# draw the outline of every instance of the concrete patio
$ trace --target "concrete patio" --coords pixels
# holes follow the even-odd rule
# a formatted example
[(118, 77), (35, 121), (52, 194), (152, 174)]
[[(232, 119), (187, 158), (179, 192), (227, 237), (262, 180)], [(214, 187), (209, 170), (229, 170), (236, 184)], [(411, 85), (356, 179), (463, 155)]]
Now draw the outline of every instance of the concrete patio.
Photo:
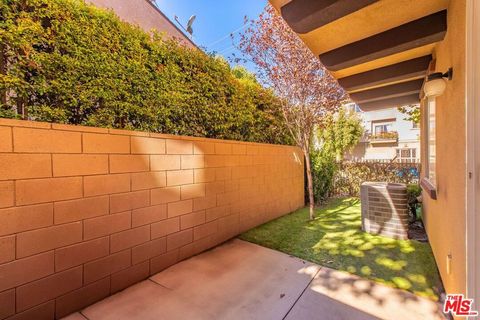
[(352, 320), (361, 319), (444, 319), (437, 303), (414, 295), (408, 292), (391, 288), (342, 272), (319, 266), (279, 252), (239, 240), (232, 240), (218, 247), (170, 267), (146, 280), (64, 319), (68, 320), (179, 319), (344, 319)]

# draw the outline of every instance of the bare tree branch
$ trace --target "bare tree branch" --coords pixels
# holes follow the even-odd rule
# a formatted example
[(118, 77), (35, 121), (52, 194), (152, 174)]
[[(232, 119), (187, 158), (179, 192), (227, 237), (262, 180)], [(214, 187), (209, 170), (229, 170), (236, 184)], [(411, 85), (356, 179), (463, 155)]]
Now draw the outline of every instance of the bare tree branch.
[(277, 13), (273, 7), (268, 5), (257, 20), (252, 20), (249, 27), (241, 34), (235, 45), (257, 65), (259, 78), (265, 85), (271, 87), (281, 100), (282, 113), (284, 117), (288, 128), (294, 140), (304, 153), (306, 163), (310, 203), (310, 218), (313, 219), (313, 182), (310, 167), (310, 145), (312, 135), (316, 127), (322, 127), (325, 116), (329, 113), (335, 112), (348, 96), (329, 73), (320, 61), (304, 44)]

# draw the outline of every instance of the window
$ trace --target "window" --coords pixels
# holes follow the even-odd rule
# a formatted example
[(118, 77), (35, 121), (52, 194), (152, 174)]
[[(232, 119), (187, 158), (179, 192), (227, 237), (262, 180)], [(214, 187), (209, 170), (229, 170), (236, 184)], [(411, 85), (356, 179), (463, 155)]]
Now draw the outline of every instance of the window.
[(346, 104), (346, 109), (350, 111), (358, 113), (362, 111), (361, 110), (360, 108), (357, 104), (353, 103), (349, 103), (351, 104)]
[(392, 124), (381, 124), (379, 125), (375, 125), (374, 128), (374, 134), (377, 135), (386, 132), (390, 132), (392, 128)]
[(436, 124), (436, 108), (435, 99), (428, 99), (425, 112), (426, 117), (425, 121), (426, 127), (426, 165), (426, 176), (432, 185), (436, 187)]
[(396, 149), (396, 158), (398, 162), (416, 162), (417, 160), (417, 149), (415, 148), (400, 148)]

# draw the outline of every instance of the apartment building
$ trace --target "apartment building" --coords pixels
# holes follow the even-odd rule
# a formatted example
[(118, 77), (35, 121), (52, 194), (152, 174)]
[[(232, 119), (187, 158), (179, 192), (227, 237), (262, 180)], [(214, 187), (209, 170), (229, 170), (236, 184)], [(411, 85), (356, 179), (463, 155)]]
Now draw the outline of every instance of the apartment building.
[(365, 132), (359, 143), (350, 152), (345, 155), (345, 158), (353, 161), (371, 161), (376, 160), (385, 161), (408, 162), (420, 162), (420, 129), (418, 124), (405, 119), (408, 117), (396, 108), (381, 109), (363, 112), (356, 104), (352, 104), (347, 107), (355, 110), (362, 120)]
[(154, 29), (160, 32), (164, 32), (167, 36), (175, 39), (187, 46), (192, 48), (196, 47), (193, 41), (180, 30), (152, 1), (146, 0), (86, 0), (97, 7), (110, 9), (114, 11), (120, 18), (126, 22), (137, 25), (146, 31), (149, 32)]

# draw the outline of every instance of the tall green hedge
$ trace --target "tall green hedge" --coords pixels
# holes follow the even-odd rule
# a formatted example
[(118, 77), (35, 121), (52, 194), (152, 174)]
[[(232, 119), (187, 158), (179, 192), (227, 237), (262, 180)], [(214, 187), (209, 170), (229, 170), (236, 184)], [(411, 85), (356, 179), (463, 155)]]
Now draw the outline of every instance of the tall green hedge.
[(165, 40), (160, 33), (148, 34), (139, 28), (123, 22), (111, 12), (96, 8), (79, 0), (3, 0), (0, 6), (0, 38), (2, 57), (0, 88), (1, 97), (0, 117), (22, 117), (35, 120), (106, 127), (133, 129), (166, 133), (274, 143), (290, 143), (278, 106), (278, 102), (271, 91), (260, 86), (257, 82), (238, 78), (238, 72), (233, 72), (227, 62), (195, 49), (188, 49), (171, 40)]

